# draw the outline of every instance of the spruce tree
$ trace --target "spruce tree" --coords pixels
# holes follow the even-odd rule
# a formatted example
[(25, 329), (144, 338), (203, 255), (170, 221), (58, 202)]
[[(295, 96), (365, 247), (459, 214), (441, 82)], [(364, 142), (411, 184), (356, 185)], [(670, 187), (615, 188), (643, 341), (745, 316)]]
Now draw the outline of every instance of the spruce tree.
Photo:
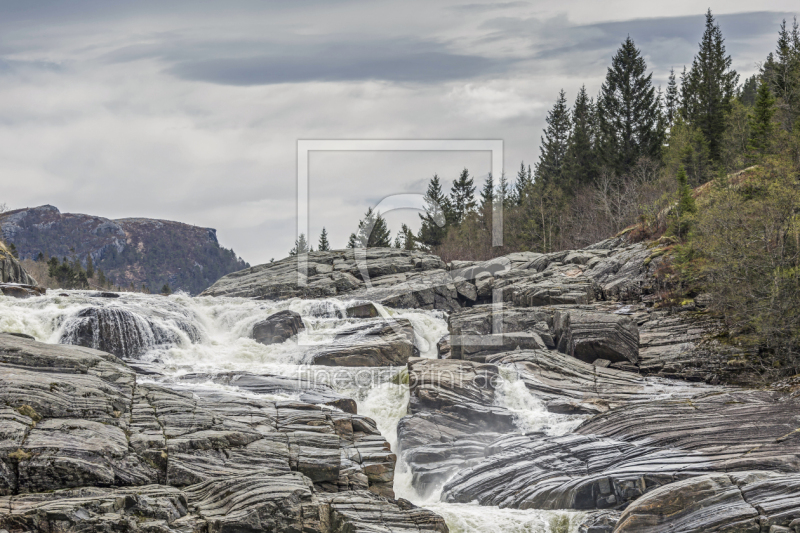
[(94, 265), (93, 263), (91, 254), (87, 254), (87, 261), (86, 272), (87, 278), (92, 279), (94, 276), (95, 272)]
[(700, 44), (700, 48), (684, 80), (682, 89), (683, 113), (688, 123), (701, 131), (707, 142), (711, 159), (716, 162), (720, 161), (726, 126), (726, 118), (731, 109), (731, 101), (735, 94), (739, 76), (731, 67), (731, 57), (727, 55), (721, 30), (709, 9), (706, 15), (706, 27)]
[(309, 247), (308, 242), (305, 235), (301, 233), (298, 238), (295, 242), (295, 246), (289, 253), (290, 256), (296, 256), (300, 254), (304, 254), (310, 251)]
[(476, 205), (474, 196), (475, 188), (473, 179), (469, 174), (468, 170), (464, 167), (458, 179), (454, 181), (450, 194), (450, 203), (452, 211), (452, 222), (456, 225), (460, 225), (468, 214), (475, 209)]
[(323, 227), (319, 238), (318, 247), (318, 251), (330, 251), (330, 246), (329, 244), (327, 232), (325, 227)]
[(775, 104), (776, 100), (771, 91), (766, 81), (762, 81), (757, 96), (750, 122), (750, 133), (749, 146), (751, 150), (760, 155), (763, 155), (769, 152), (774, 132), (774, 125), (773, 120), (776, 110)]
[(785, 19), (781, 25), (775, 54), (771, 53), (762, 68), (762, 78), (767, 81), (779, 105), (780, 115), (780, 120), (787, 131), (791, 131), (800, 117), (800, 28), (795, 17), (791, 31), (787, 28)]
[(622, 44), (612, 60), (612, 65), (608, 69), (605, 82), (602, 84), (597, 106), (598, 128), (598, 153), (600, 161), (610, 170), (620, 175), (627, 173), (641, 157), (648, 157), (656, 160), (660, 159), (664, 133), (660, 116), (659, 102), (652, 85), (651, 74), (646, 74), (646, 62), (629, 36)]
[(760, 84), (758, 76), (754, 74), (751, 78), (747, 78), (743, 84), (739, 93), (739, 99), (745, 106), (754, 107)]
[(507, 209), (510, 208), (513, 202), (513, 194), (511, 190), (508, 182), (504, 172), (501, 175), (501, 176), (497, 190), (497, 200), (503, 201), (502, 202), (503, 209)]
[(166, 283), (162, 286), (161, 293), (161, 294), (167, 296), (171, 294), (172, 292), (170, 287), (168, 283)]
[(482, 189), (480, 193), (481, 199), (481, 207), (484, 208), (487, 206), (491, 207), (493, 204), (495, 194), (494, 187), (494, 181), (493, 177), (491, 173), (489, 173), (485, 181)]
[(691, 187), (688, 183), (687, 175), (683, 166), (680, 166), (676, 177), (678, 184), (677, 196), (678, 195), (677, 203), (674, 209), (672, 232), (679, 237), (685, 237), (689, 228), (689, 222), (687, 219), (690, 215), (696, 212), (696, 206)]
[(679, 90), (675, 75), (674, 68), (671, 68), (664, 103), (665, 112), (667, 123), (671, 126), (674, 122), (680, 109), (680, 99)]
[(527, 194), (528, 194), (529, 188), (532, 183), (532, 178), (530, 166), (529, 164), (527, 171), (523, 160), (521, 163), (520, 169), (517, 174), (517, 178), (514, 187), (513, 200), (517, 205), (521, 205), (524, 201)]
[(424, 213), (419, 215), (422, 222), (418, 234), (418, 242), (428, 248), (440, 245), (446, 236), (449, 223), (451, 217), (449, 213), (450, 209), (450, 204), (448, 199), (443, 193), (439, 177), (435, 174), (430, 181), (424, 199), (425, 204)]
[(582, 186), (592, 183), (597, 174), (596, 158), (594, 145), (595, 141), (595, 126), (596, 120), (594, 103), (588, 95), (585, 86), (581, 86), (572, 113), (572, 133), (565, 158), (564, 172), (566, 177), (566, 181), (573, 192)]
[(563, 187), (562, 174), (571, 131), (570, 111), (566, 102), (566, 92), (562, 89), (553, 107), (548, 113), (546, 117), (547, 126), (544, 131), (545, 136), (541, 138), (540, 155), (536, 170), (536, 182), (551, 183), (557, 186)]
[(391, 238), (387, 223), (380, 213), (374, 210), (370, 207), (365, 214), (365, 218), (359, 221), (358, 232), (351, 235), (348, 247), (353, 248), (391, 247)]
[(396, 248), (411, 250), (415, 250), (415, 241), (414, 236), (409, 227), (404, 223), (403, 223), (400, 230), (399, 230), (395, 239), (394, 246)]

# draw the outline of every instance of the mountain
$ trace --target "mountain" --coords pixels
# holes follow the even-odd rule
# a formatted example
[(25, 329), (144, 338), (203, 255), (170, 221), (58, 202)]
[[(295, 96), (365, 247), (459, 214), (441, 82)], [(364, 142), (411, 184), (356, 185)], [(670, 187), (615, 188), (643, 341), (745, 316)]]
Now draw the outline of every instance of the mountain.
[(114, 220), (90, 215), (62, 213), (54, 206), (44, 206), (15, 210), (0, 214), (0, 234), (3, 240), (16, 246), (21, 259), (36, 259), (40, 252), (46, 256), (77, 258), (86, 266), (90, 254), (95, 269), (100, 269), (115, 286), (141, 288), (144, 284), (151, 292), (158, 292), (166, 283), (174, 290), (183, 290), (191, 294), (198, 294), (222, 276), (250, 266), (231, 250), (220, 246), (214, 229), (194, 226), (178, 222), (143, 218), (129, 218)]

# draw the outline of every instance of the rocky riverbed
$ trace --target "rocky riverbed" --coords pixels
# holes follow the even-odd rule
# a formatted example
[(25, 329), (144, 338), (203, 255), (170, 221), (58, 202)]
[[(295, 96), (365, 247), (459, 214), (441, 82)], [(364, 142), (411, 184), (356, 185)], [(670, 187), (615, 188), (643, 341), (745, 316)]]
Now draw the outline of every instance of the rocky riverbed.
[(434, 256), (394, 249), (318, 252), (227, 275), (199, 297), (55, 292), (24, 298), (0, 295), (0, 354), (0, 528), (8, 531), (343, 532), (525, 531), (540, 532), (740, 531), (774, 533), (800, 530), (800, 394), (792, 383), (764, 384), (746, 354), (716, 340), (721, 327), (704, 309), (701, 298), (679, 309), (658, 309), (653, 273), (660, 261), (659, 247), (616, 238), (582, 250), (549, 254), (519, 253), (483, 263), (444, 263)]

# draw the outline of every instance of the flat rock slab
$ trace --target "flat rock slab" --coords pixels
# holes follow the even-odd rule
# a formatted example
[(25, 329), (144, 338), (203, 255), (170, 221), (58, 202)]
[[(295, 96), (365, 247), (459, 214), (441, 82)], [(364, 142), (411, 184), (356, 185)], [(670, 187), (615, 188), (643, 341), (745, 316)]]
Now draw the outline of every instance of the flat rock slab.
[(408, 319), (370, 321), (363, 324), (358, 324), (339, 332), (331, 343), (320, 349), (312, 355), (311, 363), (315, 365), (361, 367), (397, 366), (406, 364), (411, 357), (418, 356), (419, 352), (414, 343), (414, 329)]
[(35, 285), (20, 284), (12, 283), (11, 284), (5, 283), (0, 283), (0, 293), (6, 296), (23, 299), (45, 295), (46, 293), (46, 289)]

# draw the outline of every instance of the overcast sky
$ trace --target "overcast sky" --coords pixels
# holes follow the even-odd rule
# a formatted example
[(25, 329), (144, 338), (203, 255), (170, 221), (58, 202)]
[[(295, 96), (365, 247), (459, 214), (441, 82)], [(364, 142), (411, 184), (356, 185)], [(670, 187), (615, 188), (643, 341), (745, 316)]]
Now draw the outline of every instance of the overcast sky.
[[(629, 34), (645, 56), (657, 84), (665, 85), (670, 68), (690, 64), (703, 30), (705, 6), (694, 2), (595, 1), (463, 3), (406, 0), (388, 2), (266, 1), (48, 1), (4, 0), (0, 5), (0, 198), (11, 208), (51, 204), (62, 210), (117, 218), (137, 216), (168, 219), (217, 228), (221, 243), (254, 264), (285, 256), (295, 240), (296, 184), (297, 139), (503, 139), (507, 174), (514, 175), (521, 160), (535, 161), (545, 115), (562, 87), (571, 102), (581, 84), (596, 95), (614, 51)], [(449, 183), (465, 165), (480, 181), (491, 168), (488, 153), (405, 153), (312, 153), (310, 160), (310, 224), (313, 243), (324, 224), (335, 247), (343, 247), (364, 211), (390, 193), (422, 192), (434, 171)], [(737, 70), (747, 77), (774, 47), (779, 22), (798, 11), (797, 0), (751, 2), (729, 0), (712, 4)], [(412, 211), (391, 216), (394, 227), (418, 219)]]

